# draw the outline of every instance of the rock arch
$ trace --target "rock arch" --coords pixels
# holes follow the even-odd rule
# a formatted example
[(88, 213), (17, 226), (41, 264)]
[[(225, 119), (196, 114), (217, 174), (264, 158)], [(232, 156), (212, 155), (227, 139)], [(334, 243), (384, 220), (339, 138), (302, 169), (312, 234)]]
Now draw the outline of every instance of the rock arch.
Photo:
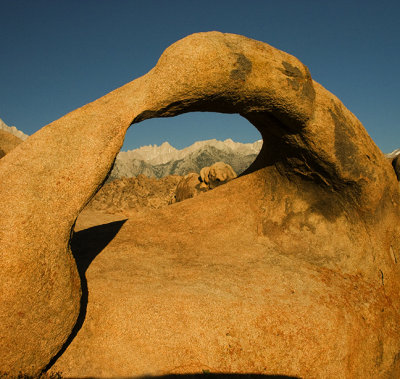
[[(214, 111), (241, 114), (262, 133), (264, 143), (261, 153), (241, 181), (243, 198), (253, 198), (248, 210), (257, 231), (255, 244), (272, 247), (281, 258), (301, 260), (305, 271), (311, 264), (320, 277), (303, 279), (303, 298), (310, 302), (313, 285), (319, 296), (326, 290), (333, 300), (328, 303), (338, 320), (348, 319), (357, 326), (350, 327), (338, 336), (324, 336), (310, 348), (310, 357), (301, 356), (302, 367), (291, 367), (289, 374), (318, 376), (317, 355), (332, 373), (339, 369), (343, 375), (361, 374), (377, 376), (399, 370), (396, 358), (400, 349), (400, 332), (397, 325), (399, 304), (399, 271), (396, 257), (400, 249), (398, 225), (399, 187), (392, 168), (356, 118), (338, 99), (313, 80), (306, 66), (295, 58), (264, 43), (236, 35), (211, 32), (191, 35), (169, 47), (149, 73), (47, 125), (0, 161), (0, 193), (2, 211), (0, 221), (1, 275), (0, 302), (0, 366), (4, 371), (36, 373), (45, 367), (69, 336), (79, 313), (80, 285), (76, 266), (70, 252), (69, 243), (75, 220), (85, 205), (102, 185), (122, 144), (126, 130), (130, 125), (152, 117), (168, 117), (191, 111)], [(310, 303), (313, 316), (302, 315), (301, 319), (310, 322), (303, 333), (306, 343), (315, 338), (311, 329), (319, 309), (329, 325), (340, 326), (318, 304)], [(286, 370), (269, 356), (270, 371)], [(264, 331), (280, 323), (275, 312)], [(213, 191), (212, 198), (236, 185), (230, 184), (220, 191)], [(362, 312), (363, 322), (356, 314), (364, 304), (369, 304)], [(216, 369), (225, 370), (233, 367), (220, 362)], [(285, 348), (281, 345), (274, 353), (281, 357)], [(293, 319), (293, 330), (300, 331), (301, 325)], [(290, 289), (291, 277), (285, 277), (289, 282), (281, 288)], [(344, 293), (349, 293), (350, 303), (344, 301)], [(343, 368), (342, 359), (346, 358), (347, 366)]]

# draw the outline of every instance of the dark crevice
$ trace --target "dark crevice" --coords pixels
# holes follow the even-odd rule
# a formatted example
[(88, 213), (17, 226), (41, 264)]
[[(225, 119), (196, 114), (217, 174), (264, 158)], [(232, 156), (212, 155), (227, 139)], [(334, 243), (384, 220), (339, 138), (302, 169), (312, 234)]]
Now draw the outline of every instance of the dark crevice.
[(392, 161), (392, 166), (396, 174), (398, 181), (400, 181), (400, 155), (397, 155)]

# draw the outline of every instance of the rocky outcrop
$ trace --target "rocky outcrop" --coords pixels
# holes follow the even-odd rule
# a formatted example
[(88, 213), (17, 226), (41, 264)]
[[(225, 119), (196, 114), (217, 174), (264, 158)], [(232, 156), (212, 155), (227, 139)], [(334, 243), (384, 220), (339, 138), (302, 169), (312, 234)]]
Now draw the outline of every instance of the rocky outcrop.
[(91, 209), (113, 214), (119, 213), (129, 215), (151, 209), (157, 209), (168, 205), (174, 197), (176, 188), (182, 177), (178, 176), (168, 176), (161, 179), (149, 178), (143, 175), (131, 178), (118, 179), (104, 185), (88, 205), (85, 209)]
[(200, 174), (194, 173), (190, 173), (182, 178), (178, 184), (176, 189), (175, 196), (172, 202), (179, 202), (193, 197), (202, 192), (205, 192), (218, 186), (224, 184), (237, 177), (237, 176), (231, 166), (223, 162), (216, 162), (210, 167), (204, 167), (200, 170)]
[[(400, 377), (399, 274), (400, 239), (399, 185), (391, 165), (370, 138), (357, 118), (333, 95), (313, 81), (307, 68), (297, 59), (262, 42), (235, 35), (212, 32), (192, 35), (170, 46), (149, 73), (41, 129), (0, 160), (0, 195), (1, 203), (0, 234), (2, 256), (0, 294), (0, 367), (8, 372), (39, 372), (58, 351), (52, 370), (63, 372), (65, 376), (114, 377), (200, 372), (281, 374), (302, 377)], [(70, 249), (71, 230), (80, 211), (102, 185), (123, 142), (128, 126), (152, 117), (172, 116), (191, 111), (215, 111), (241, 114), (259, 130), (265, 143), (259, 155), (243, 176), (200, 196), (123, 221), (78, 232), (72, 240), (73, 258)]]
[(206, 184), (209, 189), (212, 189), (222, 184), (224, 184), (233, 179), (237, 177), (236, 173), (230, 165), (223, 162), (216, 162), (210, 167), (205, 167), (200, 170), (200, 178), (202, 182)]
[(178, 202), (195, 197), (199, 193), (207, 191), (208, 187), (199, 179), (199, 174), (195, 173), (189, 173), (182, 178), (178, 184), (176, 188), (175, 195), (172, 201), (172, 203)]

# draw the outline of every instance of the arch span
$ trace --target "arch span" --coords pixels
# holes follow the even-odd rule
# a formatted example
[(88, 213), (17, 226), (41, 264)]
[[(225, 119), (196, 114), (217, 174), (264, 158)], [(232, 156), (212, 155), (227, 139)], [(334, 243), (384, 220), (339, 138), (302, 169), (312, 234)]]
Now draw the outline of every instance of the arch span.
[[(32, 136), (0, 161), (0, 196), (2, 200), (0, 226), (2, 261), (0, 268), (1, 283), (0, 332), (0, 368), (11, 373), (25, 372), (33, 374), (39, 372), (59, 350), (71, 332), (79, 312), (80, 286), (79, 277), (69, 246), (72, 228), (79, 213), (103, 183), (122, 144), (126, 130), (130, 125), (152, 117), (169, 117), (190, 111), (213, 111), (240, 114), (251, 122), (262, 134), (265, 143), (261, 153), (247, 173), (257, 171), (256, 189), (264, 193), (260, 201), (275, 201), (290, 186), (288, 205), (280, 209), (277, 216), (289, 224), (294, 240), (300, 236), (302, 228), (311, 228), (317, 239), (322, 224), (338, 233), (342, 222), (349, 227), (354, 238), (344, 249), (349, 259), (340, 258), (335, 264), (350, 275), (362, 275), (373, 287), (385, 277), (385, 295), (391, 298), (393, 304), (398, 304), (398, 269), (388, 260), (389, 250), (399, 251), (398, 230), (398, 184), (389, 164), (358, 121), (337, 98), (313, 81), (307, 68), (295, 58), (264, 43), (236, 35), (211, 32), (192, 35), (170, 46), (149, 73), (51, 123)], [(398, 330), (375, 331), (382, 352), (377, 365), (371, 357), (363, 371), (376, 376), (390, 368), (400, 347), (391, 338), (399, 335)], [(301, 222), (289, 204), (298, 200), (305, 206), (302, 213), (311, 219), (317, 217), (318, 225)], [(320, 256), (319, 248), (313, 246), (308, 254), (332, 270), (333, 256)], [(261, 229), (262, 234), (273, 238), (278, 232), (265, 216)], [(374, 246), (358, 245), (360, 231)], [(278, 246), (282, 254), (294, 254), (288, 246)], [(355, 371), (362, 360), (353, 357)], [(328, 254), (340, 253), (333, 248)]]

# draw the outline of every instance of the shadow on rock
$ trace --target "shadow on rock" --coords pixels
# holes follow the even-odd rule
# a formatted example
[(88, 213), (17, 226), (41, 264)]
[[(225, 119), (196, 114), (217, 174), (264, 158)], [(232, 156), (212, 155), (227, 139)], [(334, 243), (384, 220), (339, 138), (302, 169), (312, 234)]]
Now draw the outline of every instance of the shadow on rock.
[(73, 234), (71, 241), (71, 251), (74, 257), (80, 277), (82, 293), (80, 304), (80, 312), (75, 325), (69, 337), (59, 352), (50, 362), (45, 369), (44, 372), (48, 370), (66, 350), (81, 328), (85, 320), (88, 301), (88, 291), (87, 280), (85, 274), (87, 269), (96, 256), (111, 242), (126, 221), (127, 220), (121, 220), (85, 229)]
[(71, 250), (76, 262), (79, 273), (81, 277), (81, 280), (86, 282), (85, 273), (90, 264), (93, 260), (112, 240), (127, 220), (121, 220), (97, 226), (82, 230), (74, 234), (71, 241)]

